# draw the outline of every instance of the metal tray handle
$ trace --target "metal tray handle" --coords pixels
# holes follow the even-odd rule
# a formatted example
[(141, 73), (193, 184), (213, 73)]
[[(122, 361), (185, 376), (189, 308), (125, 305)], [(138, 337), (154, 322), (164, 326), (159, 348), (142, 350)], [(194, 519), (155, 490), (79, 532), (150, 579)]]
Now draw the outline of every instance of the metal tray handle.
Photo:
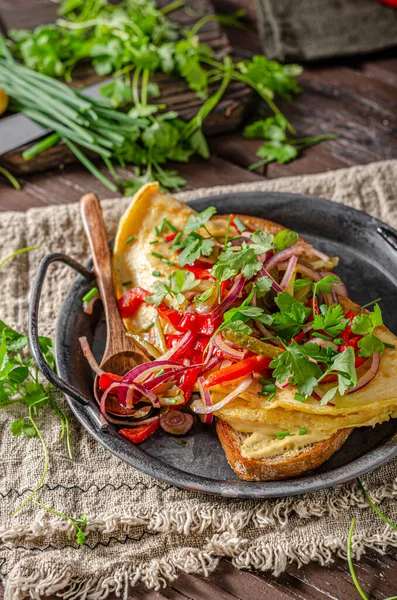
[(49, 267), (52, 263), (61, 262), (72, 268), (88, 280), (94, 279), (94, 273), (63, 253), (53, 253), (44, 257), (40, 263), (33, 284), (29, 305), (29, 318), (28, 335), (30, 348), (35, 361), (38, 367), (45, 377), (49, 381), (57, 388), (81, 404), (85, 406), (96, 425), (99, 429), (103, 430), (107, 428), (108, 424), (97, 408), (92, 402), (91, 398), (63, 379), (51, 369), (42, 352), (40, 346), (38, 328), (38, 323), (39, 309), (43, 285)]

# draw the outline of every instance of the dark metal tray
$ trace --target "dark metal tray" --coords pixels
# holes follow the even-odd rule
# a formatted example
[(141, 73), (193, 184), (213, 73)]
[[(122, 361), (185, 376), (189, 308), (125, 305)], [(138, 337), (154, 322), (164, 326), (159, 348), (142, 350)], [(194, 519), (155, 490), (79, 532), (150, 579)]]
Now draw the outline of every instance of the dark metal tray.
[[(71, 409), (85, 428), (97, 441), (114, 454), (134, 467), (154, 477), (183, 488), (235, 498), (275, 497), (296, 495), (329, 487), (346, 482), (385, 463), (397, 454), (397, 419), (372, 428), (360, 428), (355, 430), (340, 450), (318, 469), (301, 477), (277, 482), (244, 482), (237, 477), (229, 466), (214, 429), (198, 423), (182, 440), (159, 431), (141, 445), (134, 445), (118, 434), (116, 427), (101, 423), (92, 393), (93, 375), (80, 349), (78, 338), (84, 334), (93, 346), (95, 355), (100, 358), (106, 335), (99, 304), (91, 317), (82, 311), (81, 298), (92, 285), (93, 273), (63, 255), (57, 254), (44, 258), (37, 275), (30, 307), (30, 335), (32, 348), (39, 366), (46, 376), (65, 392)], [(324, 199), (284, 193), (240, 193), (203, 198), (189, 203), (199, 211), (210, 205), (215, 205), (220, 213), (239, 213), (258, 216), (278, 222), (298, 232), (323, 252), (340, 257), (340, 266), (335, 270), (347, 284), (352, 299), (363, 305), (380, 296), (385, 323), (393, 332), (397, 333), (397, 313), (395, 306), (397, 295), (397, 252), (376, 230), (384, 226), (392, 236), (397, 234), (376, 219), (362, 212)], [(37, 333), (37, 316), (40, 292), (47, 267), (56, 260), (62, 260), (80, 272), (65, 298), (58, 320), (56, 334), (56, 358), (58, 378), (51, 372), (40, 357), (35, 340)]]

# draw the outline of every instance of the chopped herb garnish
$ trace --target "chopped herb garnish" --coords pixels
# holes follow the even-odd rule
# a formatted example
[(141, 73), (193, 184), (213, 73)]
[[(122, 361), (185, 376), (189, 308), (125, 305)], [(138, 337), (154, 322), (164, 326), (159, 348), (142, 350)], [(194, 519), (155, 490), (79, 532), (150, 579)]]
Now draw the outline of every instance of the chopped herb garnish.
[(393, 344), (392, 344), (384, 342), (384, 346), (388, 348), (394, 349), (397, 347)]
[(157, 271), (152, 271), (152, 275), (156, 277), (160, 277), (162, 275), (161, 272), (156, 270)]
[(164, 369), (160, 369), (155, 375), (155, 377), (157, 377), (162, 375), (166, 372), (165, 371)]
[(182, 232), (179, 232), (175, 237), (172, 244), (172, 248), (173, 247), (180, 243), (179, 242), (183, 235)]
[(268, 396), (276, 391), (276, 385), (273, 383), (269, 383), (264, 385), (263, 385), (262, 389), (260, 393), (262, 395)]
[(366, 314), (362, 314), (355, 316), (352, 322), (352, 332), (356, 334), (364, 336), (358, 341), (359, 353), (359, 357), (370, 357), (375, 351), (379, 354), (383, 352), (385, 345), (379, 338), (374, 335), (374, 330), (383, 324), (383, 319), (381, 310), (378, 304), (375, 304), (373, 312)]
[(158, 227), (156, 225), (154, 228), (154, 232), (157, 237), (160, 235), (160, 232)]
[(128, 244), (135, 240), (135, 237), (133, 236), (131, 236), (126, 239), (126, 244)]
[(284, 439), (286, 437), (291, 435), (290, 431), (288, 430), (284, 430), (286, 431), (280, 431), (275, 434), (277, 439)]
[(297, 392), (297, 393), (294, 394), (294, 399), (300, 402), (306, 402), (307, 398), (307, 395), (302, 394)]
[[(332, 341), (337, 345), (343, 345), (345, 341), (343, 338), (336, 338)], [(317, 334), (316, 334), (317, 336), (319, 335)]]
[(241, 233), (247, 230), (247, 228), (240, 218), (239, 217), (235, 217), (234, 220), (234, 224), (239, 232)]
[(298, 434), (300, 435), (304, 435), (307, 434), (307, 428), (305, 427), (301, 427), (299, 430)]
[(174, 266), (174, 263), (170, 260), (165, 257), (159, 253), (155, 252), (150, 253), (155, 257), (158, 258), (164, 262), (168, 265), (170, 266)]
[(122, 286), (128, 286), (132, 284), (132, 281), (130, 280), (128, 281), (126, 281), (122, 283)]
[(344, 312), (340, 304), (333, 307), (326, 307), (322, 315), (315, 315), (313, 322), (313, 331), (320, 330), (328, 334), (333, 338), (342, 332), (347, 326), (348, 322), (345, 318)]
[(172, 224), (165, 218), (164, 218), (159, 229), (159, 232), (162, 233), (167, 229), (171, 231), (172, 233), (176, 233), (178, 231), (173, 224)]
[(159, 243), (160, 240), (156, 239), (154, 240), (148, 243), (150, 243), (150, 245), (154, 245)]
[(143, 331), (148, 331), (155, 325), (155, 321), (150, 322), (147, 326), (143, 328)]
[(194, 274), (188, 271), (179, 270), (173, 273), (168, 278), (167, 282), (156, 281), (153, 286), (153, 294), (145, 299), (148, 304), (153, 304), (158, 307), (168, 295), (175, 299), (178, 304), (182, 304), (185, 300), (184, 292), (191, 290), (198, 286), (201, 282), (201, 280), (196, 280)]
[[(330, 336), (325, 335), (316, 331), (315, 333), (315, 337), (326, 340), (327, 341), (331, 341), (331, 340)], [(339, 339), (342, 339), (342, 344), (344, 340), (341, 338)]]
[(93, 287), (83, 296), (82, 301), (82, 302), (86, 304), (90, 302), (98, 292), (98, 288), (97, 287)]
[(272, 392), (268, 398), (269, 401), (273, 400), (274, 396), (275, 398), (276, 392), (273, 392), (273, 394)]

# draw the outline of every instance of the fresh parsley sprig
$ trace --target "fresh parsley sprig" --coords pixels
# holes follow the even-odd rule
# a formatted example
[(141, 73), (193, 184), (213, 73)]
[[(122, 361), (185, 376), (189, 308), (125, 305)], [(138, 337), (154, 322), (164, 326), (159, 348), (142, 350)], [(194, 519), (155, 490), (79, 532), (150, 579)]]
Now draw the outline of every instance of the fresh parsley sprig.
[(359, 356), (366, 357), (370, 357), (375, 351), (379, 354), (383, 352), (385, 348), (385, 344), (374, 334), (374, 330), (383, 324), (383, 319), (381, 310), (378, 304), (375, 304), (373, 311), (368, 314), (364, 312), (360, 315), (355, 316), (352, 322), (352, 332), (358, 335), (364, 336), (358, 342), (359, 352)]
[(201, 282), (201, 280), (195, 278), (194, 274), (188, 271), (178, 270), (168, 277), (168, 281), (164, 282), (156, 281), (153, 286), (153, 294), (145, 299), (148, 304), (153, 304), (156, 308), (163, 302), (168, 295), (175, 300), (178, 305), (182, 305), (185, 300), (185, 296), (184, 293), (197, 287)]

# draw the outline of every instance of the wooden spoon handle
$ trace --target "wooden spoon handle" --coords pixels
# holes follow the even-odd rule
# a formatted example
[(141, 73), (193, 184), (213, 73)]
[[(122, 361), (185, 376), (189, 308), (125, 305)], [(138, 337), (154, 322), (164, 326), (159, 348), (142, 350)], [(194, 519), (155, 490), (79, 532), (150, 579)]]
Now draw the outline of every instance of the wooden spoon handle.
[[(87, 193), (80, 200), (80, 207), (85, 231), (90, 245), (97, 282), (104, 308), (106, 317), (108, 337), (107, 335), (108, 345), (106, 350), (110, 350), (110, 345), (114, 339), (116, 341), (121, 333), (124, 337), (125, 331), (124, 326), (121, 318), (119, 312), (113, 284), (112, 263), (111, 256), (106, 235), (106, 231), (102, 211), (98, 197), (92, 193)], [(120, 350), (115, 348), (115, 351)]]

